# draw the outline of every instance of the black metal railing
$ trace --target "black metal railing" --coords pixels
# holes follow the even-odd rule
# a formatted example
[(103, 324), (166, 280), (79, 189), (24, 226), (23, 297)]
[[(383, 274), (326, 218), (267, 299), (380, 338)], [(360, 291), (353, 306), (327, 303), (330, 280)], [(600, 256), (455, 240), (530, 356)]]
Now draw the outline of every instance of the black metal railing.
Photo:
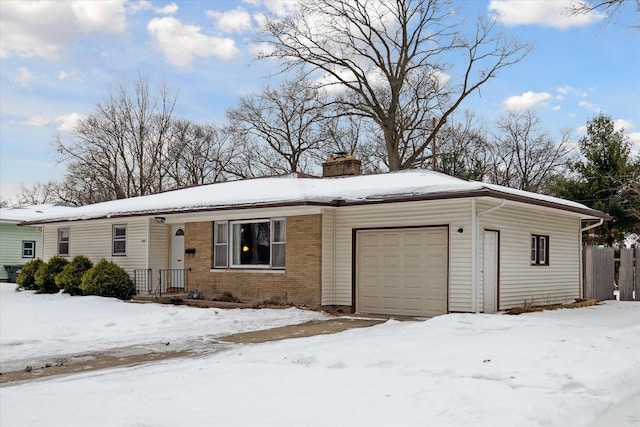
[(134, 269), (133, 274), (133, 280), (136, 294), (148, 294), (152, 293), (152, 269)]
[(190, 268), (188, 269), (159, 269), (159, 285), (158, 289), (159, 295), (170, 293), (183, 293), (188, 291), (188, 277), (191, 270)]

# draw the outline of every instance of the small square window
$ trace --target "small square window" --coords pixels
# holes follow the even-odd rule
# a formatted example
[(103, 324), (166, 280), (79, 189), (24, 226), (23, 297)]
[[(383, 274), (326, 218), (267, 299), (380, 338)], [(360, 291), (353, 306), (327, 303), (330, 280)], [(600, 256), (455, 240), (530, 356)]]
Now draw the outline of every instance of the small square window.
[(36, 242), (34, 241), (22, 241), (22, 258), (35, 258), (35, 248)]

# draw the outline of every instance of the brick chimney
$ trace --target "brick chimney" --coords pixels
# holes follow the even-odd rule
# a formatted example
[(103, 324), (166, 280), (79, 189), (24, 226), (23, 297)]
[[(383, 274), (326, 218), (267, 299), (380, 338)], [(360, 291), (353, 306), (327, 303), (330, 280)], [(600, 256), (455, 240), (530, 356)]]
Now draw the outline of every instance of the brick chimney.
[(352, 155), (346, 155), (346, 153), (337, 153), (334, 157), (330, 157), (322, 164), (323, 168), (323, 178), (345, 176), (356, 176), (361, 174), (361, 161)]

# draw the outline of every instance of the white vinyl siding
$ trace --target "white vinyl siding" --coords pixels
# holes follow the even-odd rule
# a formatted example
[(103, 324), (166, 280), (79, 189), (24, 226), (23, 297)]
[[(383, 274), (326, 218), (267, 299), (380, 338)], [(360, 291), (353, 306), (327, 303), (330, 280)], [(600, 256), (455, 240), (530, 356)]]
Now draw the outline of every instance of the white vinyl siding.
[[(57, 229), (62, 228), (68, 228), (70, 233), (69, 248), (69, 257), (71, 258), (77, 255), (84, 255), (95, 263), (103, 258), (114, 262), (124, 268), (127, 272), (132, 273), (134, 269), (141, 269), (148, 268), (147, 240), (148, 236), (149, 220), (145, 218), (128, 218), (124, 220), (120, 218), (116, 220), (103, 220), (68, 222), (63, 225), (57, 224), (44, 224), (43, 253), (45, 261), (57, 253)], [(125, 224), (127, 225), (127, 256), (112, 255), (113, 235), (113, 225)]]
[[(370, 228), (427, 226), (449, 226), (449, 311), (470, 311), (472, 294), (471, 289), (471, 199), (455, 199), (451, 200), (441, 200), (343, 207), (325, 211), (327, 215), (323, 220), (323, 260), (322, 305), (352, 305), (352, 230)], [(465, 230), (461, 233), (455, 231), (461, 227)]]
[[(580, 297), (580, 256), (581, 252), (579, 236), (580, 220), (575, 214), (541, 208), (528, 208), (508, 205), (489, 214), (481, 219), (481, 227), (500, 231), (500, 256), (499, 309), (503, 310), (523, 304), (525, 300), (541, 303), (547, 301), (554, 302), (559, 299)], [(531, 235), (548, 236), (546, 243), (548, 245), (549, 265), (545, 266), (531, 264)], [(489, 205), (485, 205), (478, 210), (486, 209)]]

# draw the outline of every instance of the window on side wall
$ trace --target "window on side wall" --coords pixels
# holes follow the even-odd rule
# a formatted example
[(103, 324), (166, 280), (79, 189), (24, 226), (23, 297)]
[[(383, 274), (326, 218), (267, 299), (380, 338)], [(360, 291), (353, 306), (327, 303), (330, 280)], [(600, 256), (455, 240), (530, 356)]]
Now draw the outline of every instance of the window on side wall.
[(539, 235), (531, 234), (531, 255), (530, 259), (531, 265), (549, 265), (549, 236), (543, 235)]
[(113, 243), (112, 247), (113, 249), (112, 255), (122, 256), (126, 255), (126, 225), (113, 225), (112, 231)]
[(69, 251), (70, 233), (69, 228), (58, 228), (58, 234), (57, 245), (58, 249), (57, 254), (61, 256), (69, 256)]
[(34, 241), (22, 241), (22, 258), (35, 258), (35, 248), (36, 242)]
[(218, 221), (214, 223), (214, 268), (248, 268), (285, 269), (285, 250), (286, 240), (285, 229), (285, 219), (277, 219), (226, 221)]

